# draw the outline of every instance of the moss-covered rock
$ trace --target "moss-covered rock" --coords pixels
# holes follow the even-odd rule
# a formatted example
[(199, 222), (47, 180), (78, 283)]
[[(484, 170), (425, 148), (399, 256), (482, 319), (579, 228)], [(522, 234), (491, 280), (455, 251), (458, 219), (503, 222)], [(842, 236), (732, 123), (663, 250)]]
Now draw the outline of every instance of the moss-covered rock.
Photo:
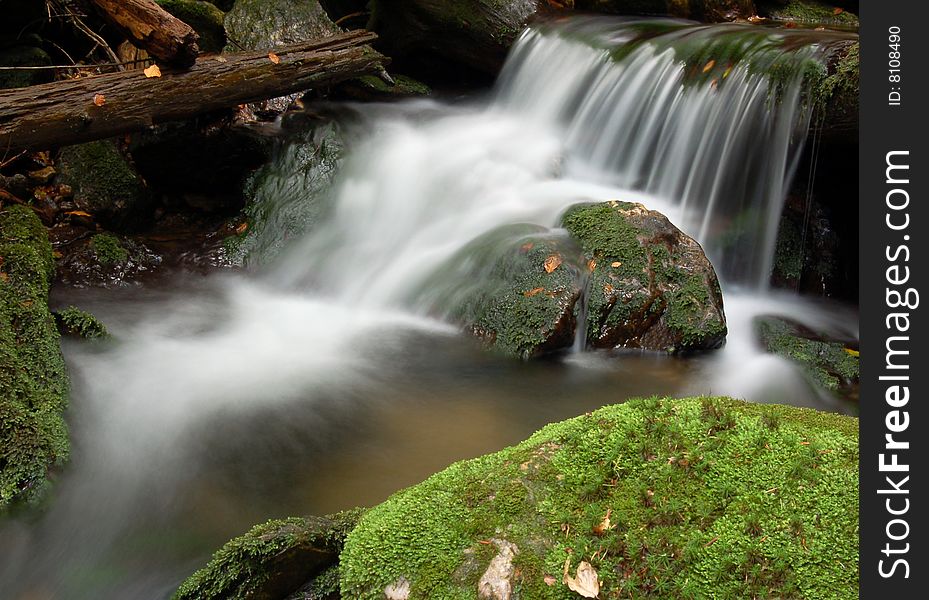
[(859, 73), (860, 45), (858, 41), (846, 43), (833, 53), (827, 62), (828, 68), (827, 76), (820, 81), (814, 93), (821, 112), (821, 127), (829, 132), (846, 131), (857, 131), (858, 121), (860, 77)]
[(392, 75), (393, 83), (390, 83), (383, 78), (375, 75), (369, 75), (346, 81), (338, 85), (334, 91), (334, 96), (359, 101), (387, 101), (395, 99), (430, 95), (431, 90), (429, 86), (413, 78), (403, 75)]
[(99, 222), (116, 231), (136, 230), (149, 223), (152, 217), (154, 204), (145, 183), (112, 140), (101, 140), (68, 147), (61, 151), (58, 161), (60, 182), (69, 185), (73, 190), (75, 203), (80, 209), (92, 214)]
[(793, 322), (777, 317), (761, 317), (756, 319), (755, 326), (762, 343), (768, 351), (783, 357), (799, 365), (805, 372), (813, 383), (824, 389), (834, 393), (845, 393), (858, 384), (859, 376), (859, 358), (857, 350), (848, 347), (842, 342), (823, 338)]
[[(0, 66), (9, 67), (29, 67), (46, 66), (52, 64), (51, 58), (45, 51), (38, 47), (26, 45), (16, 45), (4, 48), (0, 44)], [(0, 89), (25, 87), (51, 81), (54, 77), (54, 70), (0, 70)]]
[(106, 338), (109, 335), (104, 324), (91, 313), (81, 310), (74, 306), (70, 306), (64, 309), (54, 311), (55, 320), (59, 331), (62, 335), (66, 335), (88, 339)]
[(118, 237), (110, 233), (95, 234), (91, 239), (91, 246), (99, 263), (103, 265), (109, 265), (120, 264), (128, 260), (129, 254)]
[(59, 338), (54, 319), (48, 309), (49, 284), (54, 272), (52, 252), (44, 227), (31, 210), (20, 205), (0, 210), (0, 512), (6, 511), (17, 500), (30, 501), (37, 499), (45, 487), (48, 470), (66, 461), (69, 448), (67, 430), (62, 415), (67, 403), (68, 378), (59, 346)]
[(208, 52), (220, 52), (226, 44), (226, 36), (224, 26), (224, 12), (212, 3), (201, 0), (156, 0), (158, 4), (168, 12), (192, 27), (199, 35), (198, 45), (201, 51)]
[(524, 358), (536, 357), (569, 347), (574, 342), (576, 323), (576, 306), (582, 292), (584, 270), (579, 249), (566, 234), (550, 233), (546, 228), (530, 225), (516, 225), (503, 227), (483, 235), (469, 244), (453, 257), (425, 286), (424, 298), (433, 312), (460, 324), (489, 348), (506, 355)]
[(628, 347), (665, 351), (675, 353), (715, 348), (723, 343), (727, 330), (719, 284), (715, 271), (698, 243), (671, 224), (666, 217), (639, 204), (612, 201), (605, 203), (577, 205), (564, 214), (563, 225), (584, 250), (590, 274), (586, 326), (588, 344), (596, 348)]
[(228, 51), (269, 49), (281, 45), (307, 41), (340, 33), (340, 28), (333, 23), (316, 0), (237, 0), (231, 10), (226, 14), (224, 23), (227, 37), (229, 41)]
[(858, 28), (859, 22), (858, 16), (847, 10), (839, 8), (832, 4), (815, 0), (789, 0), (785, 2), (777, 0), (762, 0), (757, 3), (758, 15), (776, 21), (799, 23), (812, 26), (824, 26), (852, 28)]
[(355, 509), (324, 517), (297, 517), (269, 521), (232, 540), (216, 553), (208, 565), (195, 573), (183, 583), (174, 595), (175, 600), (230, 600), (234, 599), (269, 600), (284, 598), (300, 589), (318, 594), (338, 588), (338, 557), (346, 537), (363, 513), (363, 509)]
[(340, 559), (342, 598), (381, 600), (387, 587), (406, 581), (410, 600), (477, 598), (478, 583), (504, 541), (513, 546), (512, 598), (577, 599), (561, 581), (566, 568), (573, 575), (580, 561), (588, 561), (600, 576), (602, 598), (797, 598), (832, 600), (858, 597), (858, 448), (857, 419), (780, 405), (756, 405), (725, 398), (638, 399), (544, 428), (523, 443), (494, 454), (456, 464), (369, 510), (349, 535)]
[(697, 20), (705, 22), (717, 22), (730, 21), (740, 18), (746, 18), (754, 14), (753, 0), (575, 0), (575, 5), (578, 9), (583, 10), (623, 15), (666, 15)]

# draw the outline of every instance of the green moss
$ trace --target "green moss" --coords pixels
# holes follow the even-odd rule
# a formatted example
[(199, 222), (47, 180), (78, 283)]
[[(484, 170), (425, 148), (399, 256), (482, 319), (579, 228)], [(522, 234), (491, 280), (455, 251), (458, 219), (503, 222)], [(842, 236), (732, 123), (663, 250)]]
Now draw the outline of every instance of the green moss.
[[(799, 597), (814, 599), (857, 598), (858, 568), (858, 446), (857, 419), (786, 406), (749, 404), (726, 398), (640, 399), (547, 427), (519, 445), (476, 459), (457, 463), (420, 484), (401, 491), (367, 513), (346, 540), (340, 564), (342, 598), (383, 598), (384, 588), (404, 576), (411, 584), (411, 598), (457, 599), (474, 598), (477, 580), (496, 551), (485, 542), (503, 538), (519, 547), (513, 584), (523, 598), (577, 598), (560, 581), (566, 559), (573, 570), (582, 559), (591, 562), (602, 582), (601, 598), (698, 598)], [(609, 512), (613, 527), (599, 535), (593, 531)], [(545, 585), (544, 575), (555, 576), (556, 585)]]
[(389, 84), (380, 77), (373, 75), (369, 75), (358, 78), (358, 82), (378, 93), (396, 96), (422, 96), (430, 94), (431, 90), (429, 86), (413, 78), (403, 75), (393, 75), (394, 85)]
[(807, 374), (814, 383), (831, 392), (838, 392), (843, 385), (859, 380), (859, 357), (847, 351), (844, 345), (838, 342), (813, 339), (801, 335), (797, 328), (782, 319), (770, 317), (756, 319), (756, 327), (762, 342), (768, 351), (781, 356), (799, 365)]
[(69, 446), (66, 427), (62, 415), (67, 403), (68, 379), (58, 342), (59, 337), (47, 303), (49, 282), (54, 272), (52, 250), (43, 227), (31, 209), (13, 205), (0, 211), (0, 387), (3, 391), (0, 397), (0, 512), (4, 512), (16, 501), (32, 502), (38, 499), (45, 487), (48, 470), (66, 461)]
[(226, 37), (223, 23), (224, 17), (223, 11), (211, 3), (200, 0), (156, 0), (158, 4), (168, 12), (192, 27), (200, 36), (198, 45), (202, 52), (221, 52), (226, 43)]
[(243, 599), (284, 597), (318, 575), (322, 574), (321, 587), (334, 575), (328, 572), (337, 561), (338, 554), (346, 537), (365, 510), (354, 509), (325, 517), (294, 517), (271, 521), (254, 527), (246, 534), (230, 541), (217, 551), (207, 566), (195, 573), (182, 584), (173, 597), (178, 600)]
[(76, 336), (87, 339), (105, 338), (109, 335), (104, 324), (100, 321), (92, 314), (72, 306), (70, 306), (62, 310), (53, 312), (60, 332), (63, 334)]
[(854, 14), (844, 10), (836, 14), (834, 6), (814, 0), (790, 0), (785, 4), (770, 1), (759, 3), (759, 15), (773, 20), (795, 22), (812, 25), (825, 25), (855, 28), (859, 27), (859, 18)]
[(128, 260), (129, 256), (128, 252), (122, 244), (117, 236), (109, 233), (95, 234), (91, 239), (91, 245), (98, 261), (104, 265), (111, 265), (124, 263)]
[(859, 42), (854, 42), (843, 49), (828, 75), (820, 79), (818, 85), (815, 89), (815, 96), (820, 108), (824, 113), (822, 117), (826, 123), (833, 124), (854, 123), (857, 127), (858, 113), (858, 101), (860, 80), (859, 73), (860, 47)]

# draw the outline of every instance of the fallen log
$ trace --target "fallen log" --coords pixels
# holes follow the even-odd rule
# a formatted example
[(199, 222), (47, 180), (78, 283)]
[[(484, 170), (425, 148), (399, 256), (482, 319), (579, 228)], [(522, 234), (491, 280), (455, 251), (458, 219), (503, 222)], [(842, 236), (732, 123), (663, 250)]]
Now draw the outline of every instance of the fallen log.
[(188, 67), (193, 65), (199, 53), (197, 43), (199, 36), (190, 26), (172, 15), (151, 0), (91, 0), (92, 3), (105, 18), (138, 47), (142, 48), (162, 62), (181, 67)]
[(167, 121), (184, 119), (219, 109), (280, 96), (380, 71), (388, 59), (365, 45), (377, 38), (373, 33), (357, 30), (328, 38), (276, 48), (274, 56), (261, 51), (200, 58), (190, 70), (164, 70), (160, 77), (147, 77), (141, 69), (60, 81), (23, 88), (0, 90), (0, 156), (25, 149), (36, 150), (60, 147), (124, 134)]

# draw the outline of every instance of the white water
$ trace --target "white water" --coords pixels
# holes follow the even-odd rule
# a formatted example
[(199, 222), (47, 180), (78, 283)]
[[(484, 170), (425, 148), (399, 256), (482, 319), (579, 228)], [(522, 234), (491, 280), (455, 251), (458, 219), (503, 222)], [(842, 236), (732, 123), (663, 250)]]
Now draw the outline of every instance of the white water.
[[(331, 194), (332, 212), (303, 239), (294, 242), (273, 268), (256, 274), (215, 277), (201, 294), (142, 304), (142, 314), (110, 313), (120, 340), (113, 348), (71, 351), (69, 357), (78, 385), (75, 403), (84, 437), (77, 442), (73, 467), (79, 481), (56, 503), (39, 531), (16, 530), (24, 540), (0, 567), (0, 584), (48, 591), (48, 597), (62, 597), (67, 572), (103, 561), (145, 505), (169, 507), (178, 501), (180, 484), (196, 477), (204, 459), (198, 433), (255, 410), (299, 402), (311, 406), (335, 397), (340, 404), (369, 401), (380, 386), (394, 386), (407, 375), (391, 372), (389, 358), (411, 351), (401, 333), (415, 330), (431, 336), (449, 336), (452, 328), (424, 317), (428, 305), (415, 292), (465, 244), (495, 227), (522, 222), (554, 227), (561, 212), (576, 202), (615, 199), (639, 201), (662, 212), (712, 250), (719, 265), (727, 261), (718, 239), (739, 213), (754, 215), (754, 255), (733, 262), (732, 278), (757, 290), (742, 296), (727, 287), (728, 347), (695, 363), (696, 371), (678, 388), (681, 394), (714, 393), (823, 406), (791, 365), (759, 351), (749, 324), (753, 315), (771, 311), (808, 321), (820, 313), (807, 303), (758, 295), (758, 285), (770, 267), (773, 231), (807, 118), (797, 107), (799, 80), (789, 84), (782, 103), (770, 103), (768, 81), (735, 64), (723, 84), (682, 86), (684, 71), (670, 48), (645, 44), (615, 65), (605, 51), (551, 34), (529, 33), (521, 39), (490, 101), (465, 108), (421, 102), (386, 110), (367, 124), (373, 130), (354, 145)], [(176, 575), (172, 570), (166, 582), (116, 584), (122, 596), (164, 595)], [(588, 354), (568, 361), (573, 366), (620, 370), (623, 360)]]

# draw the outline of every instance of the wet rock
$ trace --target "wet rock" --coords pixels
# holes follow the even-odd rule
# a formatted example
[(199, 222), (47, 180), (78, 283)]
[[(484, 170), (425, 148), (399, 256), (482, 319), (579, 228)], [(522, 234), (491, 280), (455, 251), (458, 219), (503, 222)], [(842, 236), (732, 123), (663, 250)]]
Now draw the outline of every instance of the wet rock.
[(213, 4), (202, 0), (156, 0), (157, 4), (176, 17), (192, 27), (199, 34), (198, 46), (202, 52), (221, 52), (226, 44), (226, 36), (224, 26), (224, 14), (222, 10)]
[(812, 128), (821, 130), (824, 134), (833, 138), (841, 136), (850, 142), (857, 142), (859, 99), (859, 63), (860, 47), (859, 43), (850, 41), (835, 48), (828, 58), (825, 77), (821, 78), (813, 92), (819, 114), (812, 124)]
[(91, 214), (104, 226), (117, 231), (128, 231), (139, 230), (150, 224), (153, 218), (154, 202), (145, 183), (113, 141), (101, 140), (62, 149), (58, 161), (59, 181), (73, 190), (75, 204), (78, 208)]
[(577, 205), (563, 216), (563, 225), (583, 249), (589, 272), (586, 329), (587, 344), (595, 348), (637, 348), (678, 353), (717, 348), (724, 342), (727, 331), (721, 292), (715, 270), (698, 243), (671, 224), (666, 217), (639, 204), (612, 201), (605, 203)]
[(453, 257), (442, 270), (426, 283), (422, 300), (432, 311), (460, 324), (488, 348), (506, 355), (524, 358), (537, 357), (570, 347), (573, 343), (576, 320), (575, 308), (582, 291), (582, 269), (579, 249), (565, 234), (552, 233), (541, 227), (529, 225), (517, 225), (500, 228), (478, 238)]
[(517, 546), (509, 541), (498, 539), (492, 539), (493, 544), (498, 548), (499, 552), (492, 560), (478, 582), (478, 596), (485, 599), (496, 600), (510, 600), (513, 593), (513, 580), (515, 572), (513, 561), (519, 551)]
[(54, 272), (52, 250), (44, 228), (32, 210), (24, 206), (14, 205), (0, 210), (0, 391), (0, 514), (19, 501), (30, 502), (40, 498), (45, 488), (48, 471), (67, 460), (69, 449), (67, 430), (62, 415), (66, 407), (69, 383), (59, 344), (59, 336), (48, 306), (49, 283)]
[(755, 319), (755, 326), (762, 344), (768, 351), (783, 357), (801, 367), (813, 384), (829, 392), (856, 399), (859, 379), (859, 358), (857, 349), (850, 346), (843, 342), (819, 335), (797, 323), (780, 317), (766, 316)]
[(331, 98), (373, 102), (384, 101), (428, 95), (432, 91), (426, 84), (405, 75), (391, 75), (392, 83), (379, 76), (371, 75), (345, 81), (334, 88)]
[(312, 40), (337, 34), (341, 31), (331, 20), (316, 0), (237, 0), (225, 18), (225, 28), (229, 42), (228, 51), (272, 49), (277, 46)]
[(144, 276), (153, 272), (162, 262), (162, 257), (140, 242), (107, 232), (90, 235), (81, 227), (73, 228), (62, 226), (51, 230), (56, 239), (55, 247), (58, 253), (56, 282), (64, 286), (81, 287), (123, 287), (134, 284)]
[[(775, 21), (799, 23), (808, 26), (817, 26), (851, 28), (857, 29), (859, 25), (859, 20), (855, 12), (847, 9), (857, 10), (857, 7), (848, 2), (831, 3), (814, 0), (760, 0), (756, 3), (759, 16)], [(844, 3), (844, 7), (837, 6)]]
[(320, 595), (337, 583), (339, 555), (346, 537), (363, 513), (363, 509), (355, 509), (324, 517), (295, 517), (271, 521), (255, 527), (243, 536), (233, 539), (216, 552), (208, 565), (195, 573), (182, 584), (173, 596), (174, 600), (216, 600), (228, 598), (247, 598), (255, 600), (269, 600), (281, 598), (307, 598), (297, 590)]
[(108, 333), (104, 324), (92, 314), (69, 305), (67, 308), (59, 310), (53, 312), (56, 324), (60, 333), (64, 335), (86, 339), (95, 339), (108, 337)]
[(789, 196), (785, 205), (779, 225), (771, 282), (776, 287), (827, 297), (843, 296), (847, 283), (848, 257), (842, 253), (853, 250), (844, 245), (835, 227), (833, 210), (813, 198), (807, 203), (803, 197)]
[(544, 0), (406, 0), (402, 2), (392, 2), (388, 0), (371, 0), (371, 18), (368, 28), (377, 32), (380, 37), (378, 44), (392, 58), (422, 62), (438, 57), (446, 61), (488, 74), (495, 74), (502, 65), (509, 47), (530, 19), (541, 10), (547, 11), (553, 6)]
[[(726, 398), (635, 399), (560, 423), (549, 425), (523, 443), (493, 454), (455, 464), (419, 484), (399, 492), (365, 514), (347, 539), (340, 557), (341, 594), (354, 600), (384, 600), (384, 590), (402, 575), (409, 583), (409, 598), (474, 598), (479, 576), (500, 556), (500, 548), (486, 541), (503, 540), (520, 548), (513, 558), (512, 585), (521, 598), (576, 598), (561, 581), (566, 558), (571, 557), (571, 572), (583, 557), (601, 577), (601, 597), (717, 598), (722, 597), (817, 598), (856, 597), (858, 582), (858, 419), (788, 406), (753, 404)], [(460, 565), (475, 559), (482, 565), (477, 575), (460, 580)], [(617, 527), (601, 527), (607, 514)]]
[(696, 20), (704, 22), (721, 22), (747, 18), (754, 14), (753, 0), (575, 0), (576, 9), (622, 15), (665, 15)]

